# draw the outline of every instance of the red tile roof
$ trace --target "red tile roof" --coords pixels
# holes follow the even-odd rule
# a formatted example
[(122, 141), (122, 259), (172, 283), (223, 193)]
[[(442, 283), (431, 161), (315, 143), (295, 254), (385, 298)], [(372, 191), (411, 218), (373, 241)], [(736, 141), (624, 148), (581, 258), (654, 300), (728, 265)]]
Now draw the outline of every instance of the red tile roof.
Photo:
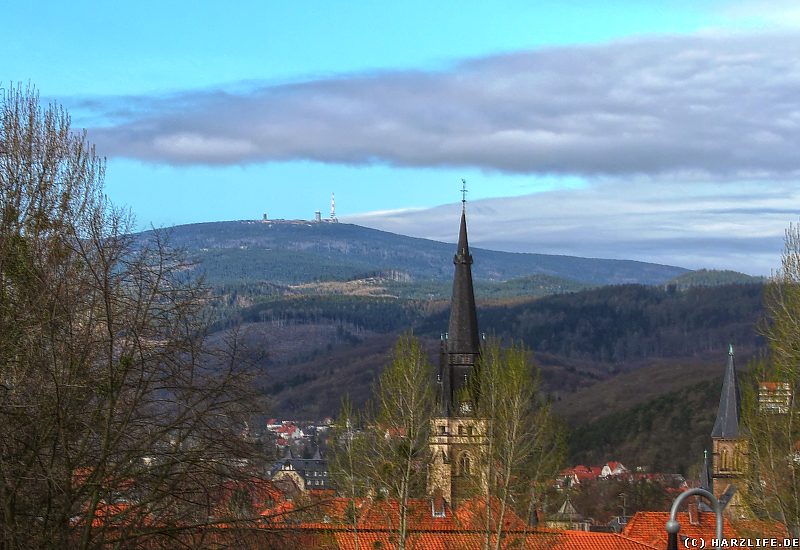
[[(358, 527), (357, 536), (347, 513), (348, 508), (354, 510), (348, 498), (334, 498), (320, 504), (318, 512), (298, 524), (291, 520), (290, 508), (274, 509), (264, 514), (272, 519), (268, 526), (304, 532), (330, 533), (334, 536), (339, 549), (350, 550), (371, 550), (375, 548), (391, 549), (396, 546), (396, 531), (399, 521), (399, 507), (397, 501), (360, 499), (354, 503)], [(446, 505), (444, 517), (433, 517), (431, 499), (412, 499), (409, 503), (409, 531), (407, 548), (411, 550), (479, 550), (483, 547), (486, 504), (482, 497), (462, 502), (455, 513)], [(509, 509), (504, 522), (504, 534), (501, 548), (540, 550), (653, 550), (652, 546), (618, 534), (533, 529)], [(493, 517), (497, 517), (499, 503), (494, 499), (490, 504)]]
[[(662, 548), (666, 548), (667, 536), (665, 525), (669, 518), (669, 512), (638, 512), (629, 521), (622, 534), (627, 537)], [(716, 523), (714, 514), (710, 512), (698, 512), (698, 525), (691, 525), (688, 512), (679, 512), (677, 519), (680, 524), (679, 538), (687, 537), (695, 539), (703, 539), (706, 543), (706, 548), (710, 547), (711, 539), (715, 538)], [(779, 524), (764, 522), (743, 521), (732, 524), (726, 519), (723, 524), (723, 536), (728, 539), (746, 537), (751, 533), (755, 532), (761, 537), (774, 537), (778, 538), (786, 536), (785, 528)]]
[[(501, 548), (508, 549), (553, 550), (653, 550), (654, 547), (611, 533), (595, 533), (575, 531), (552, 532), (538, 531), (521, 532), (513, 531), (502, 537)], [(407, 539), (407, 548), (414, 550), (481, 550), (485, 539), (483, 533), (475, 532), (454, 532), (450, 533), (434, 532), (410, 532)], [(335, 533), (338, 546), (341, 550), (348, 550), (381, 548), (388, 549), (396, 547), (398, 535), (387, 532), (361, 532), (357, 534), (347, 531)], [(491, 543), (493, 548), (497, 537), (491, 536)]]
[[(399, 501), (392, 500), (356, 499), (351, 506), (349, 498), (333, 498), (321, 503), (315, 515), (320, 518), (325, 517), (329, 522), (328, 526), (341, 526), (348, 529), (353, 520), (348, 518), (348, 509), (353, 510), (354, 505), (359, 530), (391, 530), (399, 524), (400, 514)], [(444, 517), (434, 517), (432, 499), (410, 499), (408, 505), (408, 523), (411, 529), (422, 531), (449, 531), (480, 530), (484, 528), (486, 517), (486, 501), (482, 498), (475, 498), (461, 503), (456, 512), (445, 504), (444, 509)], [(504, 512), (503, 529), (525, 530), (526, 523), (508, 507)], [(500, 515), (500, 502), (493, 498), (490, 502), (492, 525), (494, 528)], [(319, 521), (312, 521), (314, 525)]]

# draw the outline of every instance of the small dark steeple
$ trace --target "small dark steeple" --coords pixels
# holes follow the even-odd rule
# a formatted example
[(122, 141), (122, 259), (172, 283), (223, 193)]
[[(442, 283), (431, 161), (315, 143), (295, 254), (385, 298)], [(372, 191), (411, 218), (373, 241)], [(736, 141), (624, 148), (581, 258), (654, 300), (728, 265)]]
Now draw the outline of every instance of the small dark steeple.
[(703, 466), (700, 477), (700, 488), (710, 491), (711, 489), (711, 478), (709, 461), (708, 456), (708, 449), (704, 450), (704, 455)]
[[(707, 448), (704, 452), (703, 467), (700, 476), (700, 488), (710, 492), (713, 490), (709, 459), (709, 454)], [(699, 511), (704, 512), (709, 512), (713, 511), (709, 505), (704, 500), (697, 497), (697, 503)]]
[(454, 259), (455, 269), (451, 302), (451, 308), (445, 352), (442, 356), (439, 379), (442, 386), (441, 406), (445, 415), (458, 415), (469, 411), (458, 402), (465, 392), (469, 376), (480, 353), (480, 340), (478, 328), (471, 267), (473, 260), (469, 250), (467, 231), (465, 205), (466, 188), (464, 186), (458, 245)]
[(717, 417), (711, 435), (712, 438), (728, 439), (739, 439), (740, 400), (740, 393), (736, 375), (733, 346), (731, 345), (729, 351), (729, 356), (722, 388), (718, 412)]

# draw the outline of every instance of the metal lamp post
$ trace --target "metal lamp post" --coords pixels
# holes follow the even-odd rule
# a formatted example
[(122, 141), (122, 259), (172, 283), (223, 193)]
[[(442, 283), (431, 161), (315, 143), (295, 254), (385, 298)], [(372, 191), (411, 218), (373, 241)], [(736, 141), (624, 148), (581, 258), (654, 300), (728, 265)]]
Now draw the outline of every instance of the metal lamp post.
[(668, 534), (668, 539), (667, 550), (678, 550), (678, 533), (680, 529), (680, 525), (676, 518), (680, 506), (688, 497), (698, 495), (709, 501), (716, 516), (716, 537), (717, 541), (721, 540), (723, 535), (723, 511), (724, 507), (712, 493), (702, 488), (694, 488), (681, 493), (673, 502), (671, 507), (669, 520), (666, 524), (666, 530)]

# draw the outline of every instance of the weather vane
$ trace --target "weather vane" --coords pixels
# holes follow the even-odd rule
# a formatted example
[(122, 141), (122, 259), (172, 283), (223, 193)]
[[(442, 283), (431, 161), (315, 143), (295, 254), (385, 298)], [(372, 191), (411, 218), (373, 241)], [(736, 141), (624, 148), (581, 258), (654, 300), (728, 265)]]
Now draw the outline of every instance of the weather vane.
[(464, 178), (461, 179), (462, 183), (462, 190), (461, 188), (462, 196), (462, 205), (465, 205), (466, 201), (466, 193), (468, 192), (466, 188), (466, 181)]

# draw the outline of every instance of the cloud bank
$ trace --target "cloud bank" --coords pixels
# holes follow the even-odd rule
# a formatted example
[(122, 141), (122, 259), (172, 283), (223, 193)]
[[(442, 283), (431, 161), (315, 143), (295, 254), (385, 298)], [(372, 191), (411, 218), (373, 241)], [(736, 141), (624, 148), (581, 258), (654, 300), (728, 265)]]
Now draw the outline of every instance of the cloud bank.
[(354, 165), (378, 163), (406, 167), (476, 167), (490, 172), (568, 174), (590, 177), (615, 177), (645, 174), (721, 180), (788, 178), (800, 174), (800, 34), (735, 36), (684, 36), (632, 39), (603, 45), (551, 48), (468, 60), (440, 71), (387, 71), (277, 85), (251, 83), (233, 90), (190, 91), (163, 97), (130, 97), (86, 100), (78, 107), (107, 122), (89, 130), (101, 153), (159, 163), (217, 165), (302, 160)]
[[(733, 269), (754, 275), (767, 275), (779, 266), (783, 232), (790, 221), (797, 221), (800, 211), (800, 186), (789, 182), (706, 184), (674, 183), (668, 186), (651, 182), (610, 181), (578, 190), (552, 191), (518, 197), (474, 201), (467, 204), (471, 245), (479, 247), (516, 252), (530, 252), (636, 260), (698, 268)], [(456, 241), (460, 203), (418, 211), (381, 212), (347, 217), (345, 221), (398, 233), (450, 242)]]

